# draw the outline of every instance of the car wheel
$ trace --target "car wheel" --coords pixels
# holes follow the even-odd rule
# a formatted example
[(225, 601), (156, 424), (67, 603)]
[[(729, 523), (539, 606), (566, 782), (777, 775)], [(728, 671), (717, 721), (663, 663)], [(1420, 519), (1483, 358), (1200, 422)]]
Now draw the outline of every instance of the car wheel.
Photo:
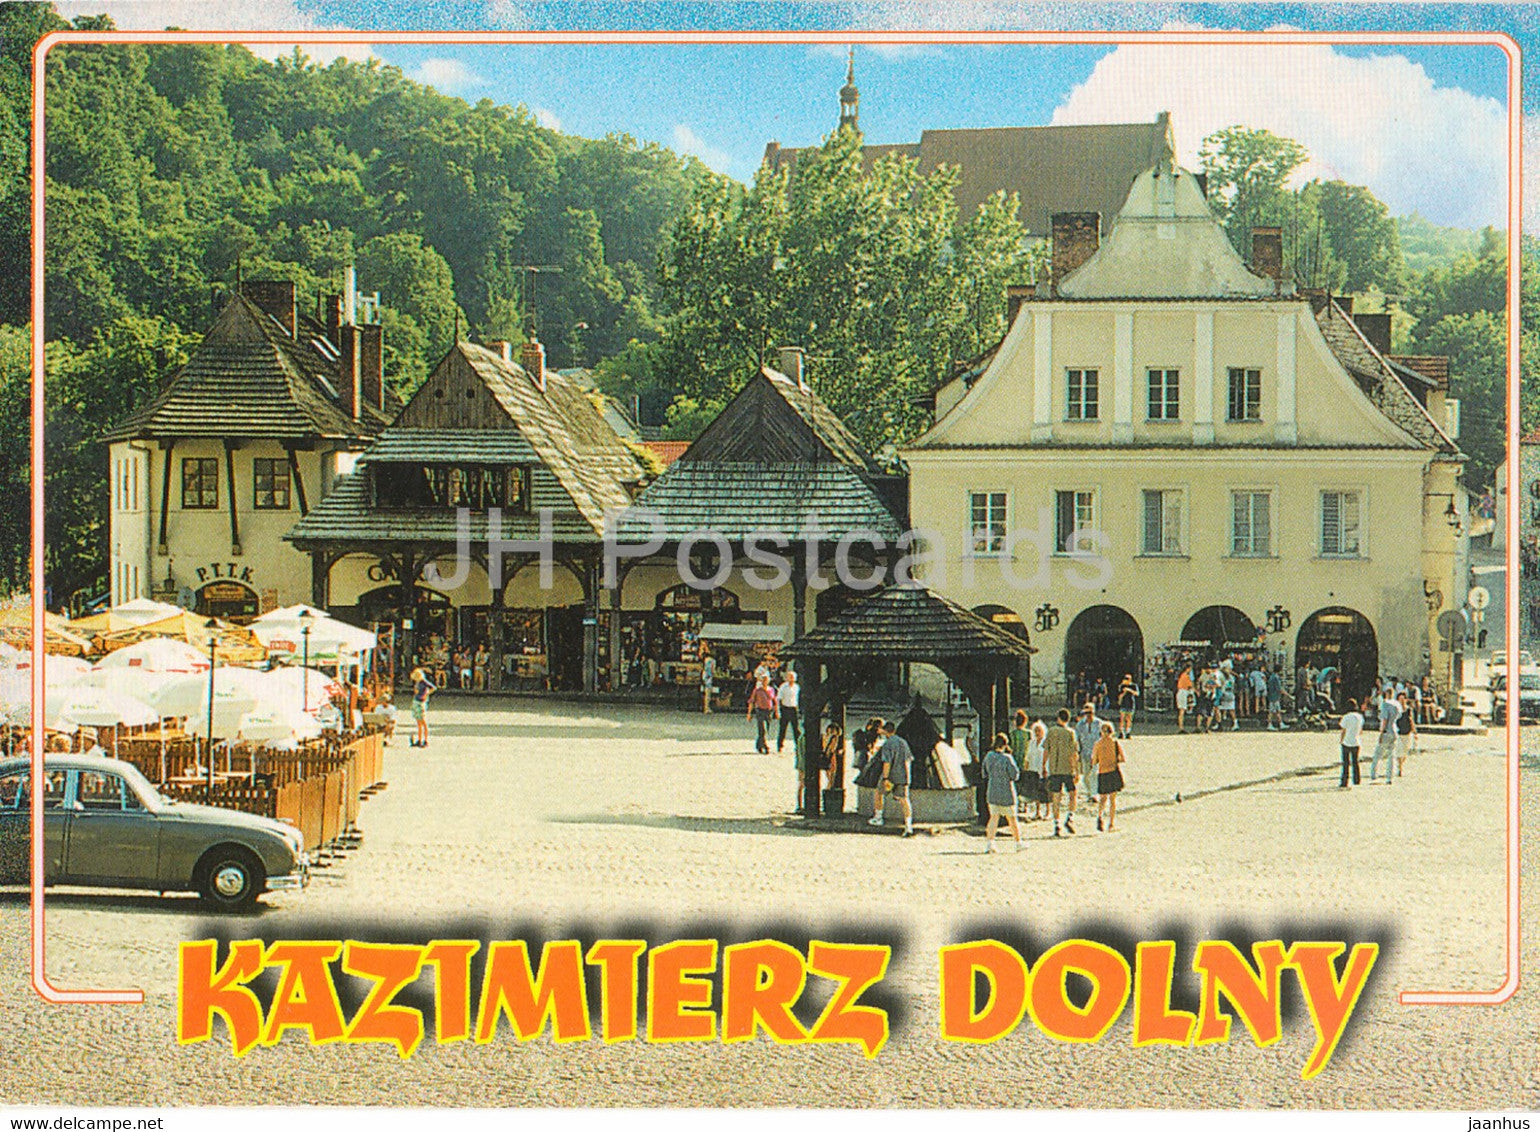
[(244, 848), (232, 846), (219, 848), (208, 853), (200, 864), (197, 880), (197, 887), (205, 903), (212, 908), (229, 911), (246, 909), (252, 906), (265, 885), (266, 878), (264, 869), (254, 855)]

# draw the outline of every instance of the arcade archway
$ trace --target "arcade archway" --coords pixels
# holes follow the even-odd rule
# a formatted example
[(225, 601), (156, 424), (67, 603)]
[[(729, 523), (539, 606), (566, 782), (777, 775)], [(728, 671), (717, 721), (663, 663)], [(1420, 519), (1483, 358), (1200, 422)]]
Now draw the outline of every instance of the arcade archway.
[(1109, 689), (1117, 689), (1124, 675), (1131, 674), (1142, 686), (1144, 649), (1142, 632), (1133, 616), (1123, 609), (1112, 605), (1095, 605), (1080, 612), (1071, 623), (1066, 635), (1065, 662), (1066, 687), (1087, 687), (1099, 680), (1105, 681)]
[(1196, 645), (1202, 642), (1217, 658), (1234, 649), (1254, 647), (1258, 634), (1257, 627), (1243, 611), (1229, 605), (1211, 605), (1200, 610), (1188, 619), (1182, 631), (1181, 642), (1185, 645)]
[(1349, 698), (1360, 699), (1370, 693), (1379, 681), (1377, 638), (1372, 625), (1364, 615), (1348, 607), (1332, 606), (1313, 612), (1301, 626), (1296, 639), (1295, 668), (1311, 663), (1318, 669), (1335, 666), (1340, 669), (1341, 693)]

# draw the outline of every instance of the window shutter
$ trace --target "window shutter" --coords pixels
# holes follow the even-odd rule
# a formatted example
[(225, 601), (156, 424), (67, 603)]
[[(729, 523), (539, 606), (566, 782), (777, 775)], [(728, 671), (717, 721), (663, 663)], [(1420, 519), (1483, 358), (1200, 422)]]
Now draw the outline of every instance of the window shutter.
[(1147, 490), (1143, 492), (1144, 502), (1144, 522), (1143, 551), (1147, 554), (1162, 553), (1162, 494), (1158, 491)]
[(1336, 492), (1327, 492), (1322, 494), (1322, 504), (1321, 521), (1322, 525), (1321, 544), (1322, 554), (1335, 555), (1343, 552), (1342, 541), (1341, 503), (1342, 495)]
[(1264, 493), (1253, 493), (1251, 497), (1253, 506), (1252, 525), (1252, 552), (1263, 556), (1270, 553), (1270, 496)]
[(1169, 491), (1162, 494), (1164, 527), (1162, 534), (1163, 540), (1163, 553), (1174, 554), (1181, 554), (1181, 494), (1176, 491)]

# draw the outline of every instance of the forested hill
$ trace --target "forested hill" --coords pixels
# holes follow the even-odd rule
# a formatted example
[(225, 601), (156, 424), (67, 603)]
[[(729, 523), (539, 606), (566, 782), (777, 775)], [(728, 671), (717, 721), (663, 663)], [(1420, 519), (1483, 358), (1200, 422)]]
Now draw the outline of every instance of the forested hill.
[[(247, 277), (293, 276), (307, 299), (337, 288), (343, 268), (356, 263), (360, 288), (381, 293), (389, 371), (412, 385), (450, 344), (459, 302), (463, 329), (517, 338), (520, 288), (534, 277), (533, 306), (554, 365), (587, 364), (655, 331), (655, 269), (661, 240), (698, 180), (716, 177), (696, 160), (619, 135), (590, 141), (543, 129), (525, 109), (447, 97), (410, 80), (394, 67), (342, 62), (320, 67), (301, 56), (267, 63), (239, 46), (194, 45), (57, 47), (48, 62), (48, 334), (85, 347), (125, 315), (156, 316), (190, 332), (209, 321), (211, 280), (233, 281), (238, 258)], [(25, 144), (27, 32), (59, 21), (46, 6), (0, 11), (6, 53), (0, 155)], [(25, 281), (7, 272), (0, 311), (9, 322), (25, 318)], [(556, 268), (531, 276), (522, 265)]]

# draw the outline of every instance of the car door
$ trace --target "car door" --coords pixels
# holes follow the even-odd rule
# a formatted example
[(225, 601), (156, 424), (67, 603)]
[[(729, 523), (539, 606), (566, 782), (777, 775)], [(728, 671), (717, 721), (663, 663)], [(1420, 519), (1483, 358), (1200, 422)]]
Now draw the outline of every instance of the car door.
[(76, 771), (75, 788), (69, 809), (63, 880), (67, 883), (117, 885), (132, 887), (152, 887), (157, 879), (160, 833), (157, 816), (149, 811), (121, 776), (109, 770), (84, 769)]
[[(0, 778), (0, 884), (28, 884), (30, 879), (30, 768), (22, 768)], [(52, 770), (45, 773), (44, 817), (45, 877), (50, 882), (57, 880), (62, 869), (65, 826), (64, 802), (66, 794), (67, 771)]]

